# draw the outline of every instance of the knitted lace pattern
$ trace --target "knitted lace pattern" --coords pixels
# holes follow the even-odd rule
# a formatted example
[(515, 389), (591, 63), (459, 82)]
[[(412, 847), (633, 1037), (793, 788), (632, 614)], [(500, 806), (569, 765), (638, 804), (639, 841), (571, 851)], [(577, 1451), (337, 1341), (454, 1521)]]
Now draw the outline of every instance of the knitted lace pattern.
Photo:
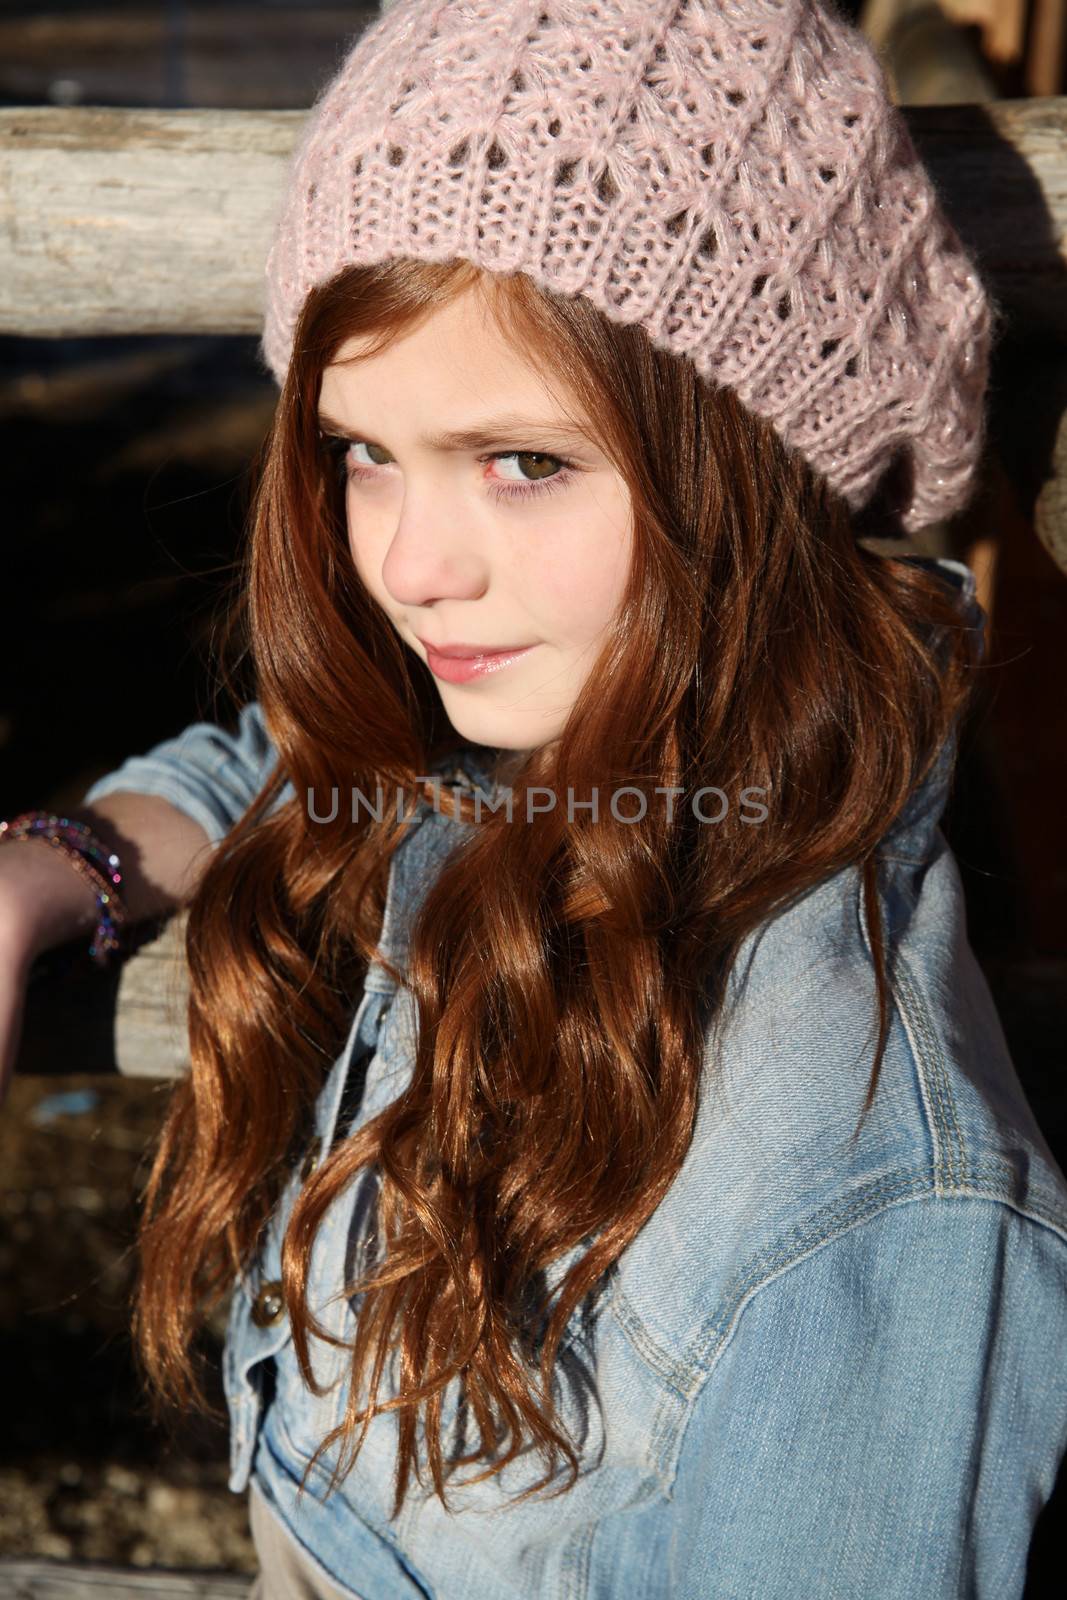
[(398, 0), (358, 39), (317, 101), (298, 142), (268, 263), (263, 357), (280, 385), (284, 381), (297, 318), (308, 292), (348, 265), (404, 256), (435, 262), (459, 257), (495, 274), (523, 273), (552, 292), (585, 296), (612, 320), (640, 325), (656, 345), (689, 358), (704, 379), (729, 388), (858, 510), (900, 456), (906, 469), (898, 522), (908, 533), (953, 514), (968, 501), (985, 431), (984, 404), (995, 306), (941, 206), (870, 43), (825, 0)]

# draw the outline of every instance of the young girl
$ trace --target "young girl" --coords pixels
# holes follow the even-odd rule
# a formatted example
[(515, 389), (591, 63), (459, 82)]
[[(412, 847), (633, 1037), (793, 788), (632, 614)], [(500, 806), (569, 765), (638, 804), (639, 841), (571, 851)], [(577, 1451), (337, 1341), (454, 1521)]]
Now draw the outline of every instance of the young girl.
[(249, 1486), (262, 1596), (824, 1599), (1005, 1600), (1023, 1593), (1029, 1538), (1067, 1444), (1067, 1186), (1027, 1106), (966, 932), (960, 877), (939, 826), (984, 628), (972, 575), (957, 561), (875, 554), (860, 534), (916, 531), (966, 504), (980, 450), (993, 314), (860, 34), (814, 0), (402, 0), (359, 40), (317, 105), (297, 152), (269, 264), (264, 354), (282, 390), (258, 482), (241, 615), (256, 682), (235, 734), (201, 722), (95, 784), (73, 822), (32, 814), (6, 831), (57, 847), (0, 851), (9, 1040), (33, 955), (77, 928), (188, 903), (190, 1074), (176, 1088), (146, 1197), (135, 1330), (148, 1379), (164, 1399), (196, 1398), (193, 1340), (206, 1310), (234, 1287), (225, 1362), (235, 1492)]

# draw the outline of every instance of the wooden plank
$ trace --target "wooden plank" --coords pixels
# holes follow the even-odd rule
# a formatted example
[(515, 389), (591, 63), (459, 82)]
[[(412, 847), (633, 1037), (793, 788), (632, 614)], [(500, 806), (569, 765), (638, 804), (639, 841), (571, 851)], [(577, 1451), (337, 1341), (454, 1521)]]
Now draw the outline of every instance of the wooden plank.
[(1057, 93), (1063, 87), (1067, 56), (1067, 0), (1034, 0), (1027, 49), (1024, 81), (1026, 90), (1030, 95), (1041, 96)]
[[(906, 106), (989, 102), (998, 99), (996, 86), (973, 33), (946, 14), (945, 0), (865, 0), (859, 19), (860, 28), (876, 48), (887, 72), (896, 101)], [(963, 0), (980, 8), (991, 4), (993, 0)]]
[(1026, 31), (1028, 5), (1026, 0), (936, 0), (942, 12), (956, 24), (962, 27), (973, 26), (982, 30), (982, 47), (990, 59), (1005, 64), (1011, 64), (1021, 60)]
[[(116, 333), (256, 333), (261, 326), (264, 264), (290, 154), (305, 113), (32, 107), (0, 109), (0, 333), (59, 336)], [(1019, 328), (1067, 335), (1067, 96), (976, 105), (908, 106), (904, 115), (950, 215), (964, 239), (976, 252), (1002, 302)]]
[(144, 1600), (148, 1595), (163, 1600), (237, 1600), (248, 1595), (253, 1581), (252, 1577), (216, 1572), (183, 1572), (159, 1569), (135, 1569), (99, 1564), (75, 1564), (33, 1559), (0, 1559), (0, 1594), (8, 1600)]
[(999, 101), (985, 105), (928, 105), (907, 108), (906, 115), (916, 146), (928, 165), (946, 211), (978, 261), (1008, 317), (1011, 335), (1067, 340), (1067, 96), (1040, 99)]
[(36, 107), (0, 111), (0, 333), (53, 336), (132, 333), (250, 333), (260, 326), (264, 263), (287, 162), (303, 112), (183, 111)]
[[(1044, 473), (1034, 506), (1034, 526), (1039, 538), (1062, 572), (1067, 573), (1067, 352), (1062, 352), (1045, 364), (1043, 370), (1035, 364), (1038, 404), (1035, 408), (1035, 426), (1040, 425), (1046, 431), (1036, 468)], [(1047, 442), (1050, 432), (1052, 436), (1051, 451)]]
[(161, 933), (122, 965), (117, 993), (114, 1032), (115, 1067), (120, 1073), (134, 1077), (171, 1078), (184, 1074), (188, 1066), (187, 1008), (189, 980), (184, 941), (186, 915), (182, 913), (168, 921)]

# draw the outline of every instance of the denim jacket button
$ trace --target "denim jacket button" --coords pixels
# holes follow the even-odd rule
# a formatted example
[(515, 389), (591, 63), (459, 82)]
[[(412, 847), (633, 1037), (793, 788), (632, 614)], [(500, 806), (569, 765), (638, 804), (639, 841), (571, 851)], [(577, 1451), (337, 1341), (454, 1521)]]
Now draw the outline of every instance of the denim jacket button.
[(281, 1281), (268, 1281), (261, 1286), (252, 1303), (251, 1312), (252, 1321), (259, 1327), (269, 1326), (279, 1321), (286, 1310)]
[(316, 1135), (308, 1146), (300, 1170), (300, 1177), (302, 1182), (306, 1182), (318, 1165), (322, 1149), (322, 1139)]

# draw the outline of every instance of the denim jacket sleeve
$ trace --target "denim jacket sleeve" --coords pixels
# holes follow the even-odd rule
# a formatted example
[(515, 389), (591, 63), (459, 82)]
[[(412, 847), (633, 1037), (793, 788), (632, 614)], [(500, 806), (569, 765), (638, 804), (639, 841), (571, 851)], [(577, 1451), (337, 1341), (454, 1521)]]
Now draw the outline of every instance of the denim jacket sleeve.
[(88, 805), (118, 790), (161, 796), (202, 826), (214, 845), (219, 842), (245, 811), (268, 778), (277, 761), (277, 753), (267, 732), (258, 701), (249, 702), (241, 710), (235, 734), (208, 722), (195, 722), (175, 737), (162, 741), (144, 754), (131, 756), (118, 768), (96, 781), (83, 796)]
[(1067, 1236), (1004, 1203), (974, 1195), (897, 1202), (823, 1243), (753, 1291), (694, 1405), (679, 1459), (667, 1593), (688, 1600), (714, 1592), (717, 1600), (793, 1600), (799, 1580), (807, 1596), (913, 1600), (1017, 1600), (1024, 1592), (1029, 1541), (1038, 1512), (1051, 1495), (1067, 1438)]

